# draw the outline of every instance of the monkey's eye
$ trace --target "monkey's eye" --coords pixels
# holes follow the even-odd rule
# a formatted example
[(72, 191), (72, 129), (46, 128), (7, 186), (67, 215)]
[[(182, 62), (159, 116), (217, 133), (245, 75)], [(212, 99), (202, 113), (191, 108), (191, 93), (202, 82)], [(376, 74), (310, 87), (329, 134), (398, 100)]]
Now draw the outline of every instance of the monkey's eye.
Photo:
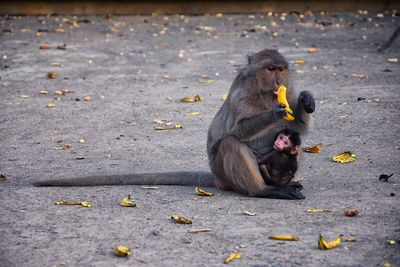
[(286, 140), (284, 143), (287, 147), (288, 143)]
[(279, 67), (279, 71), (282, 72), (287, 68), (284, 67)]
[(274, 71), (275, 69), (275, 67), (273, 66), (269, 66), (266, 68), (270, 71)]

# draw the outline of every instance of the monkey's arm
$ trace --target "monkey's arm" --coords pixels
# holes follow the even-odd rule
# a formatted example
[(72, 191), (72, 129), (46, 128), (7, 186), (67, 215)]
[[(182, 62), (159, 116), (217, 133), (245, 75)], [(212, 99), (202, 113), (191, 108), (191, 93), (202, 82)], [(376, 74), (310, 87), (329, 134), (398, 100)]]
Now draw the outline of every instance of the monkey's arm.
[[(286, 111), (284, 106), (278, 104), (274, 106), (273, 110), (269, 111), (263, 111), (260, 113), (253, 115), (251, 111), (252, 110), (242, 111), (238, 113), (242, 115), (236, 119), (233, 124), (232, 130), (232, 134), (241, 140), (245, 140), (251, 137), (275, 123), (276, 121), (286, 115)], [(251, 105), (249, 104), (240, 103), (243, 105)]]
[[(315, 108), (315, 102), (314, 98), (310, 92), (306, 91), (302, 91), (299, 96), (297, 102), (297, 104), (293, 105), (294, 107), (293, 111), (294, 113), (295, 120), (285, 124), (289, 127), (294, 128), (294, 129), (302, 134), (306, 133), (308, 129), (308, 125), (310, 120), (310, 113), (314, 112)], [(291, 105), (296, 102), (294, 99), (289, 99), (290, 105)]]

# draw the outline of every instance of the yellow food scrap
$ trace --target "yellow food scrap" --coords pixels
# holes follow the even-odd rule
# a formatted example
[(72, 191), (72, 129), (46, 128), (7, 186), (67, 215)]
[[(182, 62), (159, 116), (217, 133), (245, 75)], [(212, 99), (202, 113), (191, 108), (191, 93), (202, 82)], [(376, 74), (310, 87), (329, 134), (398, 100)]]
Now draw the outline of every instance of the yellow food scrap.
[(225, 264), (229, 263), (234, 260), (237, 259), (241, 259), (242, 255), (239, 253), (233, 253), (229, 255), (224, 261)]
[(320, 143), (318, 144), (317, 144), (311, 147), (306, 147), (302, 148), (303, 152), (310, 153), (320, 153), (321, 149), (323, 145), (324, 144)]
[(324, 209), (307, 209), (306, 212), (310, 213), (314, 213), (327, 212), (331, 212), (330, 210)]
[(154, 129), (159, 131), (164, 130), (170, 130), (179, 129), (183, 129), (183, 126), (181, 125), (173, 125), (169, 126), (155, 126)]
[(301, 65), (304, 64), (304, 60), (298, 59), (299, 60), (295, 60), (294, 63), (295, 64)]
[(171, 219), (180, 224), (192, 224), (192, 221), (190, 219), (180, 216), (176, 215), (173, 215), (172, 214)]
[(288, 121), (293, 121), (294, 119), (293, 115), (292, 117), (293, 112), (290, 107), (288, 102), (286, 98), (286, 92), (287, 90), (285, 86), (281, 85), (280, 85), (278, 89), (277, 99), (279, 104), (281, 104), (285, 105), (285, 108), (287, 112), (286, 116), (283, 118)]
[(333, 157), (333, 161), (341, 163), (348, 163), (352, 162), (356, 159), (356, 155), (349, 151), (345, 151), (345, 152), (339, 154)]
[(52, 103), (51, 103), (47, 105), (47, 108), (52, 108), (56, 107), (56, 105)]
[(129, 194), (120, 202), (120, 206), (127, 207), (136, 207), (136, 203), (131, 200), (131, 195)]
[(79, 205), (84, 207), (88, 207), (88, 208), (92, 207), (92, 204), (90, 202), (86, 201), (77, 202), (71, 201), (67, 201), (63, 199), (61, 199), (54, 204), (59, 205)]
[(197, 116), (201, 114), (201, 113), (197, 111), (193, 111), (195, 112), (192, 112), (184, 115), (187, 116)]
[(340, 246), (341, 242), (341, 238), (339, 237), (333, 240), (334, 241), (329, 241), (329, 242), (325, 240), (321, 234), (320, 233), (318, 243), (318, 247), (323, 250), (326, 250), (335, 248), (339, 246)]
[(196, 194), (200, 196), (206, 196), (210, 197), (214, 195), (214, 193), (208, 192), (205, 191), (197, 187), (195, 189)]
[(181, 99), (180, 98), (180, 102), (184, 103), (197, 102), (201, 101), (202, 99), (203, 98), (199, 95), (195, 95), (193, 98), (189, 97), (185, 97)]
[(290, 241), (297, 241), (301, 239), (297, 236), (293, 235), (275, 235), (273, 236), (269, 236), (269, 239), (277, 240)]
[(132, 255), (131, 254), (130, 248), (126, 246), (123, 245), (119, 245), (115, 248), (114, 253), (115, 255), (120, 257), (124, 257)]

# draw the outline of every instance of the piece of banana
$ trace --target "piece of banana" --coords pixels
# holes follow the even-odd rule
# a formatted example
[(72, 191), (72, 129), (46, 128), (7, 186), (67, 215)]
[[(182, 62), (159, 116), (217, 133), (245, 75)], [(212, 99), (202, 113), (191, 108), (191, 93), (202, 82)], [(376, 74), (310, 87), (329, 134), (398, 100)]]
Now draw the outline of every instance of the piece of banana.
[(320, 249), (325, 250), (332, 249), (338, 247), (341, 243), (341, 238), (339, 237), (337, 238), (332, 241), (326, 241), (321, 234), (319, 236), (318, 245)]
[(131, 254), (130, 248), (126, 246), (120, 245), (119, 245), (115, 248), (114, 253), (115, 255), (120, 257), (124, 257), (132, 255)]
[(288, 102), (286, 98), (286, 92), (287, 90), (285, 86), (281, 85), (280, 85), (278, 89), (277, 99), (279, 104), (284, 104), (285, 106), (285, 108), (288, 114), (283, 118), (288, 121), (292, 121), (294, 120), (294, 116), (292, 116), (293, 112), (290, 107)]
[(269, 239), (279, 240), (288, 241), (297, 241), (301, 239), (297, 236), (293, 235), (276, 235), (274, 236), (269, 236)]
[(136, 207), (136, 203), (131, 200), (131, 195), (129, 194), (128, 193), (127, 197), (126, 197), (120, 202), (120, 206), (127, 207)]

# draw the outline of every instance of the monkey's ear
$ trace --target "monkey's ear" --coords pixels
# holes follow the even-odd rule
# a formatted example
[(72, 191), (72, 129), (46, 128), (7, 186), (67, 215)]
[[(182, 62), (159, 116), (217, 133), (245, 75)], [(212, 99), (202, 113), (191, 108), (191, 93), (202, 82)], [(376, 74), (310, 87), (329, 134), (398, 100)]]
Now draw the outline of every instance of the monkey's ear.
[(247, 58), (248, 64), (251, 64), (251, 60), (252, 56), (256, 53), (249, 53), (248, 55), (247, 53)]
[(294, 154), (298, 154), (300, 151), (300, 146), (295, 146), (291, 149), (290, 153), (294, 155)]

